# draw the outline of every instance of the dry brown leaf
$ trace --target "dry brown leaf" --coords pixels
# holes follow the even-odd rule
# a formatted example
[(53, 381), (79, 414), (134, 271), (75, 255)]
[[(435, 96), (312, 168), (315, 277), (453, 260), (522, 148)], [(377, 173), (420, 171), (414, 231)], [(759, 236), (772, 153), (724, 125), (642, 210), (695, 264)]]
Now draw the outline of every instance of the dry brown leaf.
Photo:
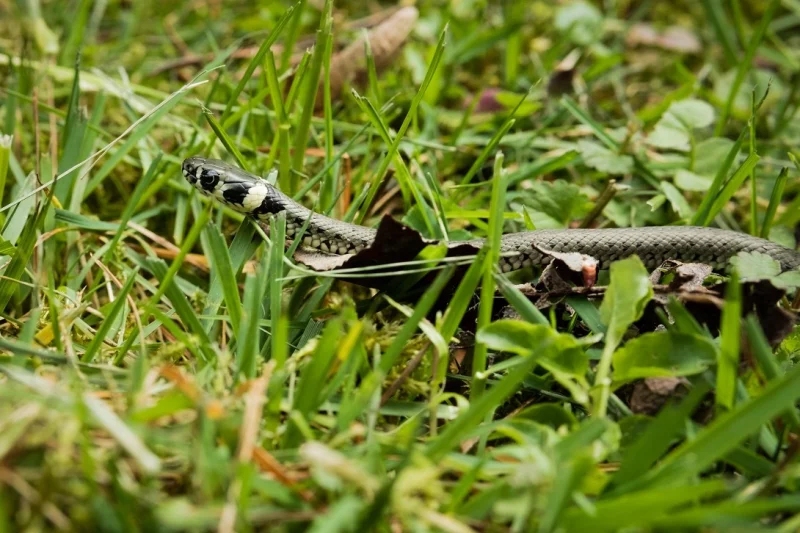
[(626, 36), (626, 43), (629, 47), (646, 46), (661, 48), (661, 49), (684, 54), (696, 54), (702, 52), (702, 44), (696, 34), (686, 28), (678, 26), (671, 26), (662, 31), (657, 30), (651, 25), (643, 23), (632, 25)]
[(630, 400), (630, 408), (633, 413), (638, 414), (655, 415), (670, 399), (683, 397), (687, 390), (688, 380), (682, 377), (656, 377), (654, 378), (647, 378), (635, 383)]
[[(365, 44), (367, 40), (372, 51), (376, 69), (379, 72), (392, 63), (402, 48), (414, 27), (419, 15), (418, 11), (414, 6), (402, 8), (367, 32), (366, 39), (363, 34), (344, 49), (331, 57), (331, 71), (330, 76), (331, 98), (335, 100), (340, 96), (343, 89), (349, 84), (361, 85), (366, 81), (368, 72), (365, 51)], [(317, 105), (322, 106), (322, 91), (318, 95)]]

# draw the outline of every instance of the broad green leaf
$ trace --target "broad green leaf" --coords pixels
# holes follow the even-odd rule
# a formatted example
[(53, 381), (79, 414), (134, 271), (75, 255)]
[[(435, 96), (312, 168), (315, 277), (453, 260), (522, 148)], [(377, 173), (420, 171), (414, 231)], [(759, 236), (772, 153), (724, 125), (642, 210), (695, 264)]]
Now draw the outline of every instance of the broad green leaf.
[(684, 151), (689, 151), (690, 133), (686, 126), (676, 117), (672, 114), (668, 112), (663, 115), (647, 138), (647, 143), (657, 148)]
[(703, 101), (695, 99), (687, 99), (675, 102), (668, 108), (668, 113), (672, 114), (688, 127), (693, 128), (703, 128), (711, 125), (714, 120), (714, 108), (709, 104)]
[(692, 209), (691, 207), (681, 192), (673, 185), (669, 182), (665, 181), (661, 183), (661, 188), (673, 209), (681, 218), (688, 219), (692, 213)]
[(669, 331), (661, 331), (645, 334), (628, 342), (625, 346), (614, 353), (613, 360), (615, 381), (619, 382), (648, 377), (683, 376), (696, 374), (704, 371), (716, 363), (716, 347), (710, 339), (694, 335)]
[(555, 27), (560, 31), (567, 34), (570, 39), (576, 44), (581, 45), (587, 45), (593, 43), (602, 35), (603, 27), (603, 18), (601, 12), (593, 5), (580, 1), (567, 4), (562, 7), (556, 12), (555, 19)]
[[(554, 379), (568, 390), (576, 402), (584, 405), (588, 400), (587, 390), (588, 386), (585, 377), (588, 366), (588, 358), (573, 336), (554, 332), (549, 325), (534, 324), (513, 320), (499, 320), (479, 330), (476, 340), (486, 346), (495, 350), (516, 353), (526, 357), (536, 357), (543, 368), (549, 371)], [(523, 358), (521, 365), (527, 364)], [(543, 330), (551, 332), (544, 335)]]
[(698, 175), (703, 176), (707, 176), (712, 180), (720, 166), (720, 162), (724, 160), (735, 143), (732, 139), (717, 137), (712, 137), (698, 142), (695, 147), (695, 159), (692, 171)]
[(544, 214), (551, 218), (563, 227), (567, 225), (571, 220), (578, 218), (589, 212), (591, 205), (587, 196), (582, 192), (578, 186), (563, 180), (557, 180), (553, 182), (544, 182), (538, 181), (531, 183), (530, 189), (525, 191), (520, 197), (522, 202), (536, 211)]
[(645, 307), (652, 297), (653, 292), (647, 271), (639, 258), (635, 256), (630, 257), (613, 263), (610, 268), (610, 283), (600, 308), (601, 317), (608, 328), (606, 342), (617, 346), (630, 325), (641, 317)]
[(754, 281), (766, 279), (770, 279), (781, 273), (781, 267), (779, 262), (768, 255), (758, 252), (740, 252), (730, 260), (731, 265), (735, 267), (740, 277), (741, 281)]
[[(750, 69), (747, 75), (751, 81), (741, 84), (732, 102), (733, 110), (741, 114), (748, 114), (751, 109), (751, 98), (755, 89), (755, 100), (759, 101), (766, 96), (765, 104), (767, 109), (781, 99), (785, 92), (785, 85), (771, 72), (764, 69)], [(727, 100), (736, 76), (736, 70), (734, 69), (719, 76), (714, 88), (714, 94), (722, 103)], [(769, 90), (768, 96), (766, 93), (768, 86)]]
[(583, 376), (588, 368), (588, 359), (583, 351), (573, 336), (567, 334), (555, 333), (548, 325), (533, 324), (517, 320), (503, 319), (494, 322), (479, 331), (476, 338), (480, 342), (484, 343), (493, 350), (509, 352), (525, 356), (538, 356), (542, 364), (576, 376)]
[(577, 148), (581, 155), (585, 164), (590, 167), (605, 173), (612, 174), (628, 174), (633, 170), (634, 164), (634, 159), (630, 156), (618, 154), (594, 141), (582, 140), (577, 142)]
[(800, 271), (794, 270), (782, 273), (770, 280), (772, 284), (778, 288), (785, 289), (800, 287)]
[(714, 110), (708, 103), (693, 99), (687, 99), (672, 103), (648, 137), (647, 142), (651, 145), (658, 148), (688, 151), (690, 147), (690, 141), (694, 129), (710, 126), (714, 119)]
[(611, 384), (610, 373), (613, 354), (630, 325), (641, 317), (654, 292), (646, 270), (638, 257), (632, 256), (614, 263), (610, 266), (610, 283), (600, 308), (600, 314), (607, 328), (604, 348), (596, 371), (593, 394), (594, 403), (593, 412), (596, 416), (604, 417), (607, 409)]
[(751, 281), (768, 280), (777, 288), (787, 289), (800, 286), (800, 271), (793, 271), (781, 272), (781, 267), (779, 262), (768, 255), (758, 252), (741, 252), (731, 259), (731, 263), (737, 270), (740, 276), (741, 281)]
[(554, 403), (541, 403), (530, 406), (524, 409), (517, 414), (515, 418), (524, 418), (550, 427), (556, 430), (560, 427), (565, 426), (569, 428), (573, 428), (577, 426), (578, 422), (575, 416), (561, 406)]
[[(524, 358), (523, 362), (502, 378), (470, 404), (469, 408), (448, 424), (439, 437), (427, 443), (424, 454), (432, 461), (439, 461), (453, 448), (482, 422), (488, 414), (494, 410), (516, 391), (529, 374), (542, 359), (556, 360), (564, 347), (565, 337), (571, 337), (557, 333), (548, 327), (539, 325), (532, 325), (532, 335), (528, 338), (535, 343), (530, 345), (535, 355)], [(509, 346), (495, 335), (483, 333), (485, 339), (480, 342), (500, 342), (502, 346)], [(516, 338), (522, 338), (523, 334), (519, 333)], [(479, 335), (488, 329), (484, 328)]]
[(682, 190), (687, 191), (705, 192), (709, 189), (713, 181), (713, 177), (699, 175), (691, 171), (684, 169), (680, 169), (676, 171), (674, 178), (675, 185)]

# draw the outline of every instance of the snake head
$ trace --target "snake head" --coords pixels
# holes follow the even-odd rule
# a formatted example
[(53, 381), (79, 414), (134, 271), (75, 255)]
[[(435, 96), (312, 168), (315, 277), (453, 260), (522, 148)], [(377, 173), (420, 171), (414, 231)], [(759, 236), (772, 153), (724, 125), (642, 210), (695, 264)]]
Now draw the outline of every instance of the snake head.
[(219, 160), (196, 157), (192, 157), (184, 160), (182, 167), (182, 172), (186, 180), (201, 193), (225, 204), (237, 211), (251, 215), (256, 214), (268, 196), (274, 193), (274, 188), (266, 181), (257, 176)]

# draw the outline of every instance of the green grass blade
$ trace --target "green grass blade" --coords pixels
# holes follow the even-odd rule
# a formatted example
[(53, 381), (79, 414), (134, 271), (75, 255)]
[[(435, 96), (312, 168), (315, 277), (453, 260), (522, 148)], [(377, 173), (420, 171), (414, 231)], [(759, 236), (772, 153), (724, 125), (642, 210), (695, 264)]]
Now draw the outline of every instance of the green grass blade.
[(148, 168), (141, 180), (138, 181), (134, 190), (130, 197), (120, 218), (119, 224), (113, 237), (108, 250), (103, 257), (104, 261), (108, 261), (111, 254), (116, 253), (116, 248), (122, 237), (129, 221), (130, 221), (136, 208), (140, 203), (146, 191), (158, 173), (160, 163), (162, 159), (163, 153), (159, 152)]
[(786, 184), (788, 180), (788, 167), (781, 168), (781, 170), (774, 184), (767, 209), (765, 214), (760, 233), (760, 236), (765, 239), (769, 237), (770, 232), (778, 207), (781, 202)]
[(664, 484), (680, 479), (688, 479), (699, 473), (732, 450), (746, 438), (756, 433), (763, 424), (784, 412), (800, 397), (800, 366), (795, 366), (780, 378), (769, 383), (758, 397), (736, 406), (733, 410), (719, 416), (697, 435), (693, 440), (685, 442), (671, 453), (660, 465), (647, 476), (652, 484)]
[(89, 363), (93, 361), (98, 353), (107, 335), (116, 319), (124, 308), (126, 304), (126, 299), (136, 280), (138, 269), (131, 272), (125, 283), (116, 295), (115, 301), (107, 314), (100, 323), (94, 337), (84, 353), (81, 359), (84, 363)]
[(447, 425), (441, 435), (428, 443), (425, 447), (425, 454), (431, 461), (440, 461), (449, 451), (457, 446), (466, 435), (470, 432), (510, 396), (515, 393), (527, 376), (537, 365), (538, 357), (528, 356), (511, 372), (506, 375), (469, 405), (468, 410)]
[[(767, 381), (773, 381), (780, 378), (784, 373), (778, 364), (771, 348), (755, 315), (750, 314), (745, 321), (745, 329), (750, 350), (754, 357), (759, 369)], [(800, 416), (796, 407), (793, 406), (787, 410), (787, 414), (792, 426), (796, 429), (800, 426)]]
[(691, 420), (691, 415), (712, 387), (706, 381), (701, 380), (693, 386), (688, 396), (677, 405), (668, 405), (662, 408), (655, 419), (649, 424), (637, 441), (628, 448), (622, 459), (620, 467), (613, 477), (609, 495), (617, 495), (637, 489), (636, 483), (656, 462), (671, 446), (676, 438), (680, 437), (685, 431), (687, 422)]
[(234, 334), (239, 334), (243, 311), (234, 269), (228, 248), (222, 235), (218, 228), (212, 225), (206, 225), (206, 235), (209, 245), (209, 256), (211, 260), (211, 273), (212, 279), (219, 280)]
[(12, 136), (0, 134), (0, 205), (2, 205), (8, 173), (9, 167), (12, 140), (13, 140)]
[(334, 157), (334, 147), (335, 143), (334, 132), (330, 72), (331, 74), (331, 60), (333, 44), (333, 37), (329, 32), (325, 41), (325, 48), (323, 60), (323, 104), (325, 151), (325, 160), (330, 169), (325, 173), (320, 190), (319, 208), (321, 212), (328, 213), (333, 209), (337, 190), (336, 172), (330, 164)]
[[(151, 312), (161, 300), (163, 296), (166, 296), (183, 324), (184, 328), (198, 338), (197, 342), (201, 353), (210, 361), (215, 357), (211, 348), (210, 340), (206, 335), (194, 309), (175, 283), (175, 273), (172, 269), (167, 267), (165, 262), (159, 259), (148, 259), (145, 263), (147, 267), (160, 282), (158, 290), (149, 301), (148, 307)], [(132, 333), (131, 337), (136, 337)]]
[(702, 5), (706, 13), (707, 18), (711, 23), (717, 38), (717, 42), (721, 45), (728, 64), (732, 65), (738, 62), (737, 57), (733, 27), (725, 12), (724, 8), (725, 4), (712, 0), (701, 0)]
[(729, 281), (726, 287), (726, 295), (721, 320), (720, 348), (718, 355), (716, 390), (716, 405), (730, 411), (734, 404), (739, 365), (741, 310), (742, 312), (742, 295), (737, 273), (735, 269), (731, 273)]
[(94, 174), (87, 184), (84, 194), (84, 198), (88, 197), (132, 150), (136, 147), (157, 124), (181, 102), (188, 93), (188, 91), (180, 90), (173, 94), (137, 126), (121, 146), (112, 152), (110, 156), (100, 168)]
[(251, 78), (256, 68), (262, 65), (264, 57), (277, 40), (285, 26), (287, 25), (299, 3), (298, 2), (288, 8), (271, 29), (266, 39), (263, 41), (258, 50), (248, 64), (244, 74), (234, 89), (226, 104), (221, 120), (224, 123), (229, 116), (234, 105), (240, 95)]
[(454, 267), (448, 265), (437, 276), (418, 302), (411, 317), (407, 319), (385, 352), (381, 355), (378, 367), (364, 379), (355, 395), (351, 398), (344, 400), (338, 418), (338, 424), (340, 428), (345, 427), (367, 410), (367, 406), (384, 378), (396, 363), (411, 338), (417, 330), (421, 321), (430, 311), (454, 273)]
[[(253, 255), (260, 243), (252, 238), (256, 235), (255, 225), (251, 220), (245, 219), (237, 230), (230, 247), (229, 254), (232, 270), (236, 274), (240, 273), (246, 260)], [(207, 300), (207, 304), (203, 311), (203, 315), (214, 315), (225, 298), (225, 294), (222, 282), (223, 281), (214, 275), (210, 281), (210, 285)], [(213, 325), (213, 321), (205, 321), (206, 332), (210, 332)]]
[[(356, 94), (356, 99), (364, 109), (364, 104), (369, 104), (367, 108), (372, 108), (368, 114), (373, 121), (374, 125), (389, 146), (378, 170), (373, 177), (368, 194), (362, 205), (362, 211), (356, 223), (362, 223), (367, 211), (372, 204), (375, 195), (384, 178), (391, 161), (405, 169), (405, 165), (400, 158), (396, 156), (399, 145), (403, 139), (407, 130), (435, 75), (441, 61), (445, 47), (445, 41), (448, 29), (446, 24), (440, 35), (432, 58), (426, 71), (425, 77), (410, 105), (402, 124), (392, 140), (388, 134), (388, 130), (382, 122), (379, 115), (372, 107), (368, 99), (364, 99)], [(419, 204), (419, 198), (414, 198)], [(426, 219), (426, 225), (431, 222)], [(433, 229), (432, 224), (429, 229)]]
[(755, 167), (760, 159), (758, 155), (753, 154), (748, 156), (742, 164), (728, 181), (714, 200), (709, 209), (707, 217), (701, 222), (703, 226), (707, 225), (720, 213), (727, 202), (732, 198), (736, 191), (740, 189), (742, 184)]
[(236, 144), (229, 136), (214, 117), (210, 110), (204, 109), (203, 114), (204, 117), (212, 129), (217, 138), (221, 141), (226, 150), (235, 158), (239, 167), (247, 171), (248, 167), (243, 156), (237, 147)]
[[(499, 152), (496, 157), (494, 165), (492, 194), (490, 204), (489, 231), (484, 246), (488, 249), (482, 277), (478, 315), (476, 329), (480, 331), (490, 323), (494, 304), (495, 285), (494, 276), (500, 257), (500, 244), (503, 228), (503, 213), (505, 208), (506, 184), (506, 178), (503, 166), (504, 158), (503, 152)], [(488, 351), (488, 347), (485, 343), (477, 342), (473, 356), (473, 378), (470, 398), (472, 402), (484, 392), (486, 384), (485, 370)]]
[(382, 177), (388, 169), (389, 161), (393, 160), (398, 179), (403, 190), (410, 192), (419, 208), (427, 229), (431, 235), (437, 235), (436, 222), (431, 217), (430, 211), (426, 207), (425, 201), (407, 166), (397, 151), (399, 135), (392, 139), (388, 127), (379, 113), (368, 99), (362, 97), (353, 91), (354, 96), (364, 112), (368, 115), (375, 128), (379, 132), (385, 143), (391, 145), (372, 181), (366, 199), (361, 205), (361, 211), (356, 223), (361, 224), (366, 216), (371, 201), (378, 189)]
[(286, 219), (283, 212), (271, 220), (270, 228), (271, 244), (269, 256), (269, 315), (272, 326), (270, 344), (271, 360), (274, 364), (273, 373), (269, 388), (266, 425), (271, 430), (276, 430), (280, 421), (280, 405), (285, 385), (284, 369), (288, 356), (287, 318), (284, 314), (283, 303), (283, 284), (286, 231)]
[(753, 59), (767, 31), (769, 25), (776, 11), (780, 4), (780, 0), (772, 0), (768, 5), (758, 24), (754, 30), (747, 48), (743, 57), (739, 60), (736, 75), (728, 93), (723, 110), (717, 122), (715, 130), (715, 135), (721, 135), (723, 131), (734, 104), (735, 99), (747, 74), (752, 67)]
[[(337, 341), (342, 333), (341, 319), (334, 319), (327, 322), (318, 343), (312, 360), (306, 363), (301, 371), (297, 386), (294, 403), (292, 407), (293, 413), (302, 420), (307, 420), (312, 413), (317, 410), (325, 398), (320, 393), (325, 389), (326, 381), (336, 354)], [(299, 428), (295, 423), (291, 423), (284, 438), (284, 448), (293, 448), (299, 445), (300, 435)]]
[(548, 325), (550, 324), (547, 319), (525, 295), (504, 276), (500, 274), (495, 274), (495, 280), (496, 284), (503, 295), (512, 307), (519, 313), (521, 318), (526, 321), (533, 324)]
[(5, 310), (11, 298), (18, 288), (18, 283), (21, 279), (32, 256), (36, 242), (36, 235), (44, 220), (50, 205), (50, 196), (47, 201), (25, 226), (16, 244), (15, 252), (7, 266), (0, 281), (0, 310)]
[(303, 171), (307, 145), (313, 112), (315, 108), (321, 72), (328, 41), (331, 37), (332, 25), (332, 0), (325, 0), (315, 47), (312, 57), (310, 67), (304, 83), (303, 97), (301, 102), (302, 108), (301, 114), (296, 126), (293, 147), (293, 156), (292, 167), (295, 173), (292, 174), (287, 194), (293, 195), (299, 187), (294, 178), (295, 174)]
[(252, 379), (256, 376), (257, 365), (260, 345), (260, 337), (258, 323), (261, 316), (261, 299), (264, 295), (260, 294), (258, 280), (255, 275), (249, 275), (245, 277), (244, 293), (245, 297), (244, 308), (244, 318), (240, 322), (237, 331), (238, 342), (236, 348), (236, 377), (240, 376), (247, 380)]
[(728, 152), (723, 162), (718, 168), (713, 181), (693, 217), (690, 225), (706, 225), (704, 221), (714, 219), (710, 215), (712, 204), (719, 195), (726, 181), (728, 174), (740, 151), (744, 142), (746, 130), (742, 130), (737, 140)]

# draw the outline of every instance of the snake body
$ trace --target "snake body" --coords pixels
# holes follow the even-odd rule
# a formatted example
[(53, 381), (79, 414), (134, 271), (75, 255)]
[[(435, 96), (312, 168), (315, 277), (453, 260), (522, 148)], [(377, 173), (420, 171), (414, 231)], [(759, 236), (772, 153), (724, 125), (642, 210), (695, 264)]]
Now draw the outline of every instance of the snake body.
[[(648, 268), (655, 268), (668, 259), (709, 264), (715, 268), (723, 268), (738, 252), (761, 252), (780, 262), (783, 271), (800, 267), (800, 253), (770, 241), (738, 232), (704, 227), (680, 226), (634, 228), (538, 230), (507, 234), (501, 240), (501, 269), (506, 272), (547, 263), (550, 258), (538, 249), (560, 252), (577, 252), (591, 256), (600, 262), (601, 267), (628, 256), (637, 255)], [(285, 212), (287, 237), (293, 237), (308, 223), (301, 239), (305, 248), (324, 253), (338, 255), (354, 254), (369, 246), (375, 238), (376, 230), (330, 218), (313, 212), (282, 193), (278, 189), (259, 177), (218, 160), (193, 157), (183, 161), (182, 172), (188, 182), (202, 193), (240, 212), (264, 221), (281, 212)], [(450, 243), (471, 244), (480, 248), (483, 239)]]

